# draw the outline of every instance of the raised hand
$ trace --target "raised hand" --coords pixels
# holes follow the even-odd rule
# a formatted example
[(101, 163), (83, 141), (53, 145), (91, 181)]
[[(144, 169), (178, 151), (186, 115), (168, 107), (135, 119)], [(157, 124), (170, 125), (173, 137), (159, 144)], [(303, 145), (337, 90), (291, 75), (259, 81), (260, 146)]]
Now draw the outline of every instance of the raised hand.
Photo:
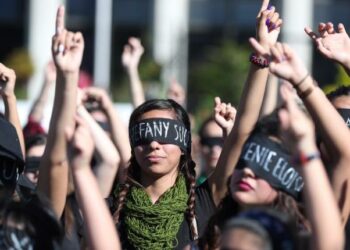
[(112, 105), (113, 105), (112, 101), (105, 90), (101, 88), (95, 87), (88, 87), (83, 90), (83, 96), (84, 101), (88, 100), (92, 100), (97, 102), (100, 107), (105, 110), (111, 106)]
[(16, 79), (16, 75), (14, 70), (11, 69), (0, 63), (0, 94), (3, 98), (7, 98), (13, 95), (14, 95), (14, 91)]
[(349, 68), (350, 68), (350, 39), (343, 24), (341, 23), (338, 24), (338, 32), (334, 27), (333, 23), (329, 22), (327, 24), (323, 23), (320, 23), (318, 29), (318, 34), (314, 32), (311, 28), (307, 27), (304, 29), (306, 33), (313, 41), (316, 45), (318, 50), (323, 56), (327, 58), (335, 61)]
[(128, 70), (137, 68), (139, 64), (141, 56), (143, 55), (144, 51), (144, 49), (141, 43), (140, 39), (138, 39), (134, 37), (130, 37), (128, 41), (128, 44), (125, 45), (124, 48), (122, 56), (122, 65)]
[(89, 129), (85, 123), (83, 119), (76, 115), (76, 127), (74, 132), (66, 130), (66, 137), (70, 144), (69, 152), (68, 155), (71, 168), (76, 171), (77, 170), (82, 169), (86, 167), (90, 167), (90, 164), (94, 149), (94, 142), (90, 133)]
[(64, 6), (60, 6), (58, 9), (56, 19), (56, 33), (52, 39), (52, 53), (53, 57), (57, 70), (67, 73), (78, 72), (82, 61), (84, 46), (84, 40), (82, 34), (79, 32), (74, 33), (66, 30), (64, 22), (64, 18), (65, 12)]
[(281, 86), (281, 95), (285, 103), (285, 107), (279, 111), (279, 117), (281, 125), (281, 130), (284, 141), (289, 147), (290, 149), (296, 153), (299, 151), (306, 152), (310, 150), (314, 151), (316, 150), (315, 137), (315, 130), (313, 122), (299, 109), (295, 101), (295, 96), (291, 87), (286, 84)]
[(215, 97), (214, 101), (215, 101), (214, 113), (214, 117), (217, 124), (223, 129), (225, 137), (229, 134), (232, 129), (234, 125), (236, 114), (236, 110), (229, 102), (228, 104), (221, 102), (221, 101), (220, 97)]
[(308, 72), (304, 64), (300, 58), (296, 54), (287, 44), (277, 43), (272, 47), (271, 47), (270, 51), (267, 50), (253, 38), (249, 38), (249, 42), (256, 52), (267, 57), (272, 58), (272, 62), (270, 64), (270, 71), (277, 76), (286, 80), (290, 82), (295, 86), (303, 80), (308, 74)]
[(280, 32), (280, 28), (282, 24), (282, 20), (279, 18), (279, 14), (280, 13), (276, 12), (275, 7), (269, 5), (269, 0), (263, 0), (262, 3), (261, 8), (257, 16), (256, 21), (257, 19), (256, 30), (256, 38), (259, 42), (265, 49), (269, 49), (269, 47), (274, 45), (276, 43), (278, 36)]

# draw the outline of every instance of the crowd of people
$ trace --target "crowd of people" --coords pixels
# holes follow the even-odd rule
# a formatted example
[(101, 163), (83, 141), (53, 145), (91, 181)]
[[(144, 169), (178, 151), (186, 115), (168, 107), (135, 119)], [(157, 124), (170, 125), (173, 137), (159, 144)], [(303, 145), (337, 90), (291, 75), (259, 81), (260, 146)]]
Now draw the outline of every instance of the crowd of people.
[[(14, 93), (16, 78), (15, 71), (0, 63), (0, 92), (5, 108), (0, 120), (0, 249), (227, 249), (260, 249), (289, 250), (314, 249), (335, 250), (350, 246), (347, 224), (350, 212), (350, 131), (350, 87), (343, 87), (327, 95), (319, 88), (316, 81), (295, 52), (286, 44), (277, 41), (283, 25), (282, 18), (274, 6), (269, 5), (269, 0), (263, 0), (256, 19), (256, 35), (248, 40), (252, 50), (249, 67), (238, 107), (222, 102), (219, 96), (215, 98), (212, 113), (199, 127), (198, 133), (194, 132), (193, 118), (186, 110), (186, 93), (179, 83), (173, 78), (167, 92), (167, 98), (146, 100), (138, 68), (144, 49), (139, 39), (131, 37), (122, 52), (122, 63), (129, 78), (131, 99), (134, 108), (127, 129), (106, 90), (91, 86), (79, 87), (79, 75), (84, 49), (84, 39), (82, 33), (69, 31), (64, 27), (65, 10), (63, 6), (58, 7), (55, 30), (52, 40), (52, 62), (46, 66), (42, 90), (32, 107), (25, 128), (21, 127)], [(320, 23), (317, 32), (306, 26), (305, 31), (323, 56), (342, 66), (350, 76), (350, 39), (343, 24)], [(44, 108), (48, 101), (48, 92), (55, 87), (54, 103), (48, 132), (41, 125)], [(268, 82), (280, 90), (276, 95), (269, 93)], [(276, 105), (279, 97), (282, 105)]]

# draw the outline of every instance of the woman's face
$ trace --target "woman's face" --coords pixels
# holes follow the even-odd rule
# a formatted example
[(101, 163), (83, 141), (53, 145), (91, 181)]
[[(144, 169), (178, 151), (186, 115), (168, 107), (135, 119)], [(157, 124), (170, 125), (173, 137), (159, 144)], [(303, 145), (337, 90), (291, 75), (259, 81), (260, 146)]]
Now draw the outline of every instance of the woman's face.
[(257, 177), (251, 169), (247, 167), (241, 169), (236, 169), (232, 175), (230, 185), (230, 190), (234, 200), (238, 202), (241, 206), (248, 205), (265, 205), (270, 204), (277, 198), (278, 192), (265, 180)]
[[(209, 145), (201, 144), (201, 150), (204, 162), (204, 171), (208, 174), (215, 169), (216, 166), (220, 155), (222, 150), (222, 146), (218, 145)], [(220, 126), (217, 125), (215, 121), (210, 121), (212, 122), (207, 123), (203, 131), (203, 136), (209, 138), (219, 138), (217, 137), (223, 138), (223, 132)]]
[[(178, 145), (170, 144), (161, 144), (156, 141), (152, 141), (152, 142), (146, 145), (141, 145), (134, 148), (135, 157), (143, 173), (150, 176), (159, 177), (170, 174), (173, 174), (177, 172), (182, 152)], [(140, 120), (147, 119), (156, 118), (160, 118), (175, 119), (175, 115), (172, 111), (168, 110), (152, 110), (143, 114), (140, 118)]]

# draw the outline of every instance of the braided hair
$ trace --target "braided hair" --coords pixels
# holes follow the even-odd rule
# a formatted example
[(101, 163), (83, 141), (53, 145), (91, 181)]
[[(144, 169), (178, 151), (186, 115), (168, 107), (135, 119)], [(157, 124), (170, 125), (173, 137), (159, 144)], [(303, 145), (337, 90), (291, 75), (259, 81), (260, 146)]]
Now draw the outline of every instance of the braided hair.
[[(189, 223), (193, 240), (198, 239), (198, 233), (195, 210), (195, 189), (196, 181), (195, 164), (191, 156), (191, 146), (188, 150), (181, 155), (179, 166), (179, 171), (184, 175), (189, 196), (188, 205), (185, 216)], [(181, 121), (189, 132), (191, 128), (190, 121), (187, 113), (183, 107), (171, 99), (153, 99), (145, 102), (134, 110), (130, 117), (129, 129), (137, 122), (144, 113), (154, 110), (168, 110), (174, 113), (176, 120)], [(129, 191), (133, 181), (134, 180), (139, 182), (140, 180), (141, 169), (136, 159), (133, 149), (132, 148), (130, 163), (127, 172), (127, 179), (125, 183), (121, 185), (117, 194), (114, 200), (114, 205), (116, 209), (113, 215), (114, 221), (117, 225), (120, 221), (120, 215), (127, 197)]]

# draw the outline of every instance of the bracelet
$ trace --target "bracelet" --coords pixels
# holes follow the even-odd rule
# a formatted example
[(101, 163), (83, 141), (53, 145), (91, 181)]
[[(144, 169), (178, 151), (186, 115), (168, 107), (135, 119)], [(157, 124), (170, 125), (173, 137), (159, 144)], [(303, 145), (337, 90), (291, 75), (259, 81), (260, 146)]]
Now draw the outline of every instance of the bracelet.
[(309, 74), (308, 72), (298, 83), (294, 85), (295, 90), (297, 88), (308, 78)]
[(307, 163), (311, 161), (316, 159), (320, 159), (320, 154), (318, 151), (313, 153), (308, 154), (304, 154), (301, 152), (297, 155), (292, 158), (292, 163), (299, 166), (303, 166)]
[(264, 68), (269, 67), (270, 61), (267, 59), (263, 57), (259, 56), (254, 53), (253, 52), (250, 56), (249, 61), (255, 65), (261, 68)]
[(313, 92), (314, 88), (318, 86), (318, 84), (314, 79), (313, 81), (313, 85), (308, 87), (306, 90), (302, 91), (299, 89), (297, 89), (297, 93), (298, 95), (301, 99), (305, 99), (307, 97)]

